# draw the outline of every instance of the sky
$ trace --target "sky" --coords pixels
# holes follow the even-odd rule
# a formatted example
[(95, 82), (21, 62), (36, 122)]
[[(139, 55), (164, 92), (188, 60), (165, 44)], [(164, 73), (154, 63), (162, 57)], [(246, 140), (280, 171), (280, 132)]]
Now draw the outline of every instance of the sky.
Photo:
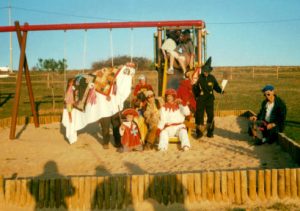
[[(212, 57), (212, 66), (219, 66), (279, 65), (300, 65), (300, 0), (190, 0), (186, 1), (176, 0), (74, 0), (0, 0), (0, 26), (9, 26), (9, 17), (8, 13), (10, 4), (12, 22), (19, 21), (21, 25), (27, 22), (32, 25), (38, 24), (81, 23), (125, 21), (153, 21), (176, 20), (203, 20), (206, 24), (206, 28), (209, 33), (207, 40), (207, 55)], [(39, 58), (46, 59), (53, 58), (57, 60), (67, 58), (68, 69), (89, 69), (93, 62), (121, 55), (131, 55), (153, 59), (153, 35), (157, 28), (137, 28), (135, 29), (115, 29), (111, 31), (107, 29), (86, 30), (29, 32), (26, 51), (29, 67), (35, 66)], [(10, 61), (9, 52), (9, 33), (0, 33), (0, 66), (8, 66)], [(17, 70), (19, 59), (19, 49), (15, 33), (13, 33), (13, 67)], [(112, 45), (109, 39), (112, 38)]]

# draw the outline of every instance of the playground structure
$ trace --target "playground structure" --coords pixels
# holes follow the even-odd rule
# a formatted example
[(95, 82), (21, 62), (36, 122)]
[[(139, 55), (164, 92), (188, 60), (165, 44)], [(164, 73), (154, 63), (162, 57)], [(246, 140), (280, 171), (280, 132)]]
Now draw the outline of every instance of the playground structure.
[(205, 27), (205, 23), (200, 20), (185, 20), (183, 21), (151, 21), (129, 22), (92, 23), (63, 24), (35, 25), (30, 25), (26, 22), (22, 27), (17, 20), (14, 26), (6, 26), (0, 27), (0, 32), (16, 32), (17, 34), (20, 50), (20, 54), (18, 72), (16, 84), (16, 88), (13, 108), (12, 111), (12, 117), (10, 133), (10, 139), (15, 139), (16, 127), (20, 97), (20, 93), (22, 81), (22, 74), (24, 69), (31, 108), (33, 116), (35, 127), (39, 127), (39, 124), (36, 111), (34, 98), (26, 54), (26, 47), (27, 35), (29, 31), (65, 30), (75, 30), (102, 29), (125, 28), (157, 27), (156, 56), (156, 65), (161, 76), (163, 76), (162, 85), (162, 96), (166, 87), (167, 78), (166, 77), (166, 73), (161, 73), (166, 71), (166, 68), (162, 69), (162, 62), (159, 50), (162, 44), (162, 32), (168, 29), (177, 29), (190, 28), (194, 29), (197, 37), (196, 63), (196, 67), (200, 67), (202, 63), (203, 47), (204, 42), (202, 40), (205, 35), (202, 31)]

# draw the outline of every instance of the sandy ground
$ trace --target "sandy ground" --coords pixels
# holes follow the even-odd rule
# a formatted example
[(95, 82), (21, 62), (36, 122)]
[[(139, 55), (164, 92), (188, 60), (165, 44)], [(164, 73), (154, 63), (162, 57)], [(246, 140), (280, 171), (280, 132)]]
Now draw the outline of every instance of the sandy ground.
[(43, 176), (43, 177), (77, 175), (98, 175), (121, 174), (132, 174), (166, 172), (173, 172), (201, 170), (209, 170), (265, 168), (284, 168), (297, 166), (288, 154), (282, 151), (279, 145), (275, 144), (270, 145), (254, 146), (246, 133), (247, 121), (241, 117), (230, 116), (226, 117), (216, 117), (215, 122), (216, 126), (214, 139), (205, 137), (199, 141), (192, 139), (191, 142), (192, 147), (190, 151), (182, 152), (177, 144), (170, 144), (168, 152), (160, 152), (155, 150), (139, 152), (119, 153), (111, 144), (108, 150), (102, 149), (100, 129), (98, 124), (90, 124), (80, 132), (76, 143), (70, 145), (64, 137), (64, 128), (58, 123), (46, 125), (42, 125), (36, 129), (33, 125), (17, 126), (17, 140), (9, 140), (9, 128), (0, 129), (0, 172), (5, 178), (16, 177), (20, 177)]
[[(177, 144), (170, 144), (168, 152), (153, 151), (118, 153), (112, 144), (108, 150), (102, 149), (100, 129), (97, 123), (89, 125), (79, 133), (78, 140), (75, 144), (70, 145), (64, 137), (64, 128), (58, 123), (41, 126), (35, 129), (33, 125), (17, 126), (17, 140), (9, 140), (9, 128), (0, 129), (0, 174), (7, 178), (16, 178), (41, 176), (42, 177), (55, 177), (75, 175), (95, 175), (128, 174), (191, 171), (215, 170), (270, 168), (278, 168), (297, 167), (288, 154), (282, 151), (279, 145), (275, 144), (270, 145), (254, 146), (246, 132), (247, 122), (243, 117), (228, 116), (228, 117), (215, 117), (216, 128), (214, 138), (210, 139), (205, 137), (199, 141), (192, 139), (191, 143), (192, 147), (190, 151), (182, 152)], [(266, 207), (261, 210), (279, 210), (272, 207), (284, 207), (288, 210), (299, 210), (300, 202), (283, 202), (264, 205), (255, 203), (239, 206), (226, 203), (203, 202), (191, 205), (177, 204), (172, 204), (166, 207), (150, 199), (140, 204), (136, 207), (129, 206), (126, 210), (202, 210), (259, 210), (257, 206)], [(41, 210), (34, 207), (23, 208), (15, 206), (2, 205), (0, 210), (12, 210), (16, 211)], [(66, 210), (62, 208), (56, 209), (41, 209), (44, 210)]]

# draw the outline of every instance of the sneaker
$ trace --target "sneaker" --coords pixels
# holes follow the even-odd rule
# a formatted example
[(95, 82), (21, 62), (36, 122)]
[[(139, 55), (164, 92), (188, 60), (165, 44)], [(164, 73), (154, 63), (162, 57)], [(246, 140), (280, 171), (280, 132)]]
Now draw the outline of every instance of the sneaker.
[(167, 74), (172, 75), (174, 74), (174, 69), (173, 68), (169, 68), (167, 72)]

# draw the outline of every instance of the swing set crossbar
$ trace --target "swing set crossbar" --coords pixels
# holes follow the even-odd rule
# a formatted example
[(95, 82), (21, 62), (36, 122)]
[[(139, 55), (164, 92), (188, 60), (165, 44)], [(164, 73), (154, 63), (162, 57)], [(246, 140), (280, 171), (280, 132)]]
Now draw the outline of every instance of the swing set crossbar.
[[(100, 29), (123, 28), (133, 28), (156, 27), (182, 27), (180, 26), (205, 28), (205, 23), (201, 20), (181, 20), (179, 21), (147, 21), (125, 22), (109, 22), (89, 23), (85, 23), (63, 24), (52, 24), (30, 25), (26, 25), (20, 26), (20, 31), (36, 31), (57, 30), (76, 30), (85, 29), (83, 30), (92, 29)], [(0, 26), (0, 32), (13, 32), (17, 30), (15, 26)]]

